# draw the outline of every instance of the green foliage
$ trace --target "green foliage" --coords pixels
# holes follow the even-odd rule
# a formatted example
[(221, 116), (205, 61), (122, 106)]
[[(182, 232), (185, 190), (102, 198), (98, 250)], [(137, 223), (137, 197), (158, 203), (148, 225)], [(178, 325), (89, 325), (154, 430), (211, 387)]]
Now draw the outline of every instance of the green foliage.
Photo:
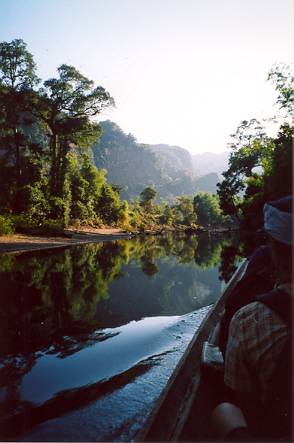
[(229, 163), (229, 169), (224, 174), (225, 179), (217, 186), (219, 187), (218, 194), (220, 198), (220, 205), (225, 214), (235, 215), (239, 220), (243, 228), (251, 230), (257, 229), (262, 223), (262, 206), (267, 201), (287, 195), (292, 194), (292, 139), (293, 129), (286, 125), (281, 128), (277, 139), (264, 138), (263, 140), (252, 140), (250, 145), (245, 147), (240, 148), (232, 154)]
[[(29, 116), (29, 111), (32, 106), (32, 102), (33, 88), (38, 81), (35, 72), (36, 67), (31, 54), (27, 51), (25, 43), (20, 39), (16, 39), (9, 43), (5, 42), (0, 42), (0, 145), (3, 152), (1, 156), (1, 166), (4, 170), (4, 174), (9, 177), (8, 183), (4, 185), (3, 194), (5, 203), (5, 207), (11, 209), (15, 212), (21, 212), (20, 203), (21, 201), (18, 194), (21, 187), (25, 186), (28, 176), (33, 170), (33, 162), (28, 161), (28, 155), (32, 157), (32, 152), (38, 145), (32, 141), (24, 127), (31, 127), (33, 121)], [(34, 180), (34, 173), (31, 178)]]
[(36, 220), (41, 220), (47, 216), (49, 212), (49, 205), (45, 195), (40, 188), (36, 184), (35, 186), (31, 185), (27, 185), (22, 188), (18, 191), (18, 196), (20, 203), (19, 208), (21, 213), (27, 213), (28, 215)]
[(222, 218), (222, 214), (219, 203), (219, 200), (217, 196), (212, 194), (202, 192), (198, 194), (194, 197), (193, 204), (194, 210), (197, 215), (197, 219), (199, 224), (203, 226), (221, 224)]
[(276, 64), (271, 70), (268, 75), (268, 80), (271, 80), (275, 86), (275, 88), (278, 93), (277, 102), (280, 106), (280, 108), (285, 110), (287, 115), (293, 118), (294, 108), (294, 79), (293, 70), (290, 66), (283, 64)]
[[(193, 176), (188, 152), (178, 147), (162, 145), (149, 146), (137, 143), (131, 134), (126, 134), (116, 125), (109, 121), (99, 124), (93, 120), (106, 108), (114, 105), (114, 100), (106, 90), (81, 74), (75, 67), (63, 64), (58, 69), (58, 76), (44, 81), (40, 89), (35, 89), (39, 82), (33, 58), (21, 38), (0, 44), (0, 213), (17, 215), (13, 222), (17, 230), (36, 232), (54, 232), (70, 224), (99, 226), (103, 224), (142, 231), (156, 229), (160, 226), (184, 228), (200, 224), (204, 226), (222, 224), (232, 226), (232, 216), (239, 218), (243, 223), (259, 210), (266, 199), (281, 196), (291, 192), (292, 178), (292, 144), (293, 126), (289, 123), (282, 126), (276, 139), (268, 137), (262, 124), (257, 119), (243, 120), (231, 138), (229, 168), (224, 174), (224, 179), (218, 186), (219, 201), (215, 196), (199, 192), (202, 188)], [(289, 67), (277, 65), (268, 75), (278, 92), (278, 103), (288, 116), (293, 112), (293, 76)], [(120, 193), (123, 197), (140, 196), (130, 203), (120, 198)], [(3, 233), (9, 224), (6, 215), (2, 221)], [(192, 194), (198, 193), (193, 202), (187, 191)], [(170, 204), (159, 202), (163, 195)], [(109, 167), (107, 182), (105, 171)]]
[(127, 230), (131, 230), (131, 226), (130, 224), (131, 218), (129, 209), (129, 205), (127, 201), (125, 200), (123, 200), (119, 211), (119, 218), (118, 220), (123, 229)]
[(172, 207), (174, 215), (174, 222), (177, 224), (182, 224), (188, 226), (195, 225), (197, 220), (197, 217), (194, 211), (192, 199), (190, 197), (182, 196), (177, 198), (176, 204)]
[(11, 221), (16, 232), (33, 235), (50, 235), (57, 236), (55, 235), (64, 236), (64, 229), (63, 231), (64, 226), (62, 221), (54, 219), (47, 219), (39, 220), (31, 215), (22, 214), (18, 215), (11, 216)]
[(294, 129), (293, 125), (285, 124), (280, 129), (278, 136), (273, 142), (274, 147), (271, 153), (270, 164), (268, 171), (264, 178), (264, 187), (265, 193), (271, 197), (271, 199), (275, 199), (285, 195), (291, 194), (293, 187), (293, 141)]
[(111, 225), (116, 225), (119, 220), (120, 216), (121, 209), (121, 205), (118, 193), (114, 191), (112, 187), (105, 183), (102, 187), (100, 195), (97, 200), (96, 205), (97, 211), (104, 223)]
[[(37, 91), (33, 89), (39, 81), (35, 73), (36, 67), (31, 54), (27, 51), (25, 43), (21, 39), (0, 43), (0, 144), (4, 152), (0, 157), (0, 211), (27, 215), (26, 227), (24, 221), (19, 223), (20, 229), (34, 229), (42, 225), (47, 217), (60, 221), (65, 226), (72, 220), (99, 222), (99, 213), (97, 204), (102, 188), (106, 184), (105, 171), (98, 171), (86, 154), (82, 154), (81, 149), (88, 150), (101, 134), (101, 126), (91, 120), (107, 107), (114, 105), (114, 101), (108, 92), (101, 86), (95, 87), (93, 82), (82, 75), (73, 66), (61, 65), (58, 69), (58, 77), (45, 81), (42, 88)], [(118, 214), (114, 214), (113, 219), (119, 219)], [(125, 218), (123, 210), (121, 218)]]
[[(224, 180), (218, 184), (218, 193), (220, 200), (220, 205), (225, 214), (235, 215), (239, 220), (242, 228), (252, 230), (260, 226), (262, 222), (262, 206), (267, 201), (292, 194), (292, 161), (293, 123), (283, 123), (277, 136), (272, 138), (266, 135), (264, 128), (254, 119), (249, 122), (242, 122), (233, 136), (231, 147), (233, 151), (230, 156), (228, 169), (224, 174)], [(293, 114), (294, 92), (294, 77), (289, 67), (278, 65), (271, 70), (268, 78), (274, 82), (278, 95), (277, 102), (286, 112), (286, 118)]]
[(59, 77), (50, 79), (44, 82), (44, 86), (39, 90), (40, 100), (42, 105), (38, 107), (40, 117), (48, 127), (51, 133), (50, 142), (51, 161), (50, 182), (51, 191), (56, 195), (60, 195), (65, 178), (67, 163), (67, 155), (73, 146), (88, 147), (95, 142), (101, 133), (101, 127), (97, 124), (92, 122), (91, 117), (97, 116), (101, 111), (107, 107), (114, 105), (114, 100), (106, 90), (100, 86), (95, 87), (93, 82), (85, 77), (72, 66), (63, 64), (58, 69)]
[(150, 202), (155, 199), (157, 193), (155, 189), (148, 187), (146, 187), (140, 194), (141, 201), (142, 205), (143, 205)]
[(237, 129), (235, 134), (231, 136), (233, 141), (230, 146), (233, 150), (229, 159), (229, 169), (223, 173), (224, 180), (218, 184), (218, 193), (220, 200), (220, 208), (227, 214), (234, 215), (240, 220), (240, 207), (241, 201), (240, 197), (246, 190), (246, 180), (254, 174), (254, 168), (258, 167), (262, 168), (267, 167), (266, 161), (271, 154), (272, 148), (271, 140), (265, 135), (264, 128), (254, 119), (249, 122), (245, 121), (240, 124)]
[(139, 203), (138, 199), (134, 199), (130, 204), (129, 209), (130, 219), (130, 223), (131, 227), (136, 228), (140, 227), (140, 225), (143, 229), (144, 223), (144, 214), (143, 209)]
[(14, 228), (14, 224), (12, 219), (10, 218), (12, 217), (0, 215), (0, 236), (5, 235), (13, 234), (15, 229)]
[(246, 120), (241, 121), (237, 128), (235, 133), (230, 136), (231, 139), (228, 147), (234, 151), (238, 150), (243, 147), (248, 147), (252, 141), (257, 140), (263, 140), (266, 135), (265, 127), (256, 119), (254, 118), (248, 121)]
[(67, 216), (67, 205), (65, 201), (60, 197), (50, 197), (49, 202), (50, 208), (49, 217), (55, 220), (60, 220), (65, 221)]
[(162, 213), (159, 218), (159, 222), (164, 225), (171, 227), (173, 220), (173, 216), (174, 214), (172, 209), (168, 204), (164, 204), (163, 206)]
[(35, 232), (39, 235), (41, 235), (64, 236), (63, 222), (59, 220), (45, 219), (47, 220), (43, 220), (41, 224)]
[(157, 194), (156, 190), (150, 187), (146, 187), (140, 194), (140, 201), (141, 205), (145, 210), (146, 211), (151, 212), (152, 210), (152, 204)]
[(16, 39), (11, 42), (0, 42), (0, 84), (12, 89), (12, 90), (19, 91), (31, 88), (39, 81), (35, 73), (36, 66), (33, 60), (33, 56), (27, 51), (25, 42), (21, 39)]

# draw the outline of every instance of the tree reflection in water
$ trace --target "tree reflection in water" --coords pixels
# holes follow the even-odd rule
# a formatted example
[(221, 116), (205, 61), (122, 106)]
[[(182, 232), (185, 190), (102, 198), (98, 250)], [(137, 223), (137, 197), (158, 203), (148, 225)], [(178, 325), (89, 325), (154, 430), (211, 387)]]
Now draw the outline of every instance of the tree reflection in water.
[[(220, 264), (220, 278), (227, 280), (233, 272), (236, 260), (241, 258), (243, 251), (237, 236), (201, 235), (197, 236), (171, 235), (159, 236), (84, 245), (62, 250), (17, 255), (9, 254), (0, 256), (1, 309), (0, 314), (0, 387), (2, 391), (0, 407), (4, 420), (0, 424), (11, 424), (11, 420), (22, 420), (28, 410), (32, 412), (32, 405), (20, 399), (20, 385), (24, 375), (31, 371), (39, 357), (46, 355), (55, 355), (63, 359), (97, 342), (111, 338), (111, 333), (105, 333), (103, 329), (121, 325), (144, 317), (166, 315), (181, 315), (212, 303), (218, 294), (217, 278), (212, 278), (211, 272)], [(91, 399), (89, 392), (104, 392), (99, 383), (91, 390), (73, 390), (75, 398)], [(57, 396), (54, 401), (42, 406), (44, 410), (58, 410)], [(66, 396), (59, 394), (64, 406)], [(41, 408), (34, 414), (39, 417)]]

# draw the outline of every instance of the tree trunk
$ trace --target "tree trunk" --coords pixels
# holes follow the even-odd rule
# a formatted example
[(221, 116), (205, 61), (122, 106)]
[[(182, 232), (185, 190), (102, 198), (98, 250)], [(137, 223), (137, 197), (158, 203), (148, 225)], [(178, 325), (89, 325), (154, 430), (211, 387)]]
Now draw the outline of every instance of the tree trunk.
[(21, 187), (21, 167), (20, 148), (20, 144), (19, 135), (15, 126), (13, 129), (14, 136), (15, 150), (15, 158), (16, 178), (16, 182), (15, 203), (15, 212), (18, 213), (20, 212), (20, 205), (21, 205), (19, 192)]
[(54, 132), (53, 132), (50, 143), (51, 145), (51, 158), (50, 179), (50, 188), (52, 195), (55, 195), (57, 186), (56, 182), (57, 170), (57, 161), (58, 141), (58, 135)]

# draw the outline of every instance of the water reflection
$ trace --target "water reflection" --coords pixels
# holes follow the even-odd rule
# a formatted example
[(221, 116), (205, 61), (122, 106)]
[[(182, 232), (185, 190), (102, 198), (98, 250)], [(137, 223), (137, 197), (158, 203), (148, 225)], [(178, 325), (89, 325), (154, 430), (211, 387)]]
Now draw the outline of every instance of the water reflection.
[[(0, 315), (0, 408), (4, 419), (0, 424), (0, 435), (8, 436), (16, 429), (36, 424), (52, 415), (52, 411), (62, 413), (69, 408), (75, 408), (88, 401), (107, 392), (107, 387), (119, 386), (149, 368), (156, 361), (151, 359), (156, 353), (167, 351), (159, 338), (161, 328), (166, 328), (180, 316), (212, 303), (220, 293), (218, 266), (222, 260), (221, 276), (227, 279), (234, 266), (231, 252), (242, 255), (238, 248), (238, 239), (225, 236), (168, 236), (152, 237), (84, 245), (58, 251), (16, 255), (1, 255), (0, 260), (1, 309)], [(161, 322), (159, 316), (168, 316)]]

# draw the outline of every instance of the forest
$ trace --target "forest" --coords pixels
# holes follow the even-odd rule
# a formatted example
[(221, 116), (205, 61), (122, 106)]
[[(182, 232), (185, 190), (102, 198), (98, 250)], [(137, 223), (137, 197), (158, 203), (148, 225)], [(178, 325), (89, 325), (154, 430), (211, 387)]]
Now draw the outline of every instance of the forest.
[[(294, 77), (287, 65), (275, 65), (267, 75), (277, 92), (278, 115), (270, 119), (280, 129), (274, 137), (270, 136), (265, 126), (256, 119), (243, 120), (231, 137), (229, 167), (223, 174), (224, 179), (218, 183), (217, 194), (195, 191), (189, 184), (192, 180), (190, 176), (170, 177), (168, 193), (177, 178), (179, 187), (172, 188), (173, 200), (158, 198), (159, 190), (153, 180), (137, 183), (135, 175), (131, 196), (126, 200), (123, 187), (109, 181), (106, 170), (100, 160), (107, 155), (112, 141), (104, 137), (103, 126), (98, 120), (103, 110), (115, 106), (115, 99), (101, 86), (97, 86), (74, 67), (64, 64), (57, 68), (57, 77), (43, 81), (37, 77), (37, 66), (23, 39), (16, 39), (10, 42), (0, 42), (0, 235), (22, 232), (34, 234), (61, 234), (65, 227), (91, 226), (95, 227), (114, 226), (135, 232), (163, 229), (194, 229), (224, 227), (229, 228), (238, 226), (246, 230), (256, 229), (262, 222), (262, 207), (265, 201), (292, 193), (292, 153), (294, 90)], [(134, 153), (137, 174), (146, 162), (150, 162), (150, 171), (160, 167), (159, 157), (150, 155), (142, 144)], [(135, 141), (129, 133), (122, 143), (115, 141), (120, 149), (132, 149)], [(121, 163), (120, 174), (125, 169)], [(189, 186), (184, 186), (185, 179)]]

